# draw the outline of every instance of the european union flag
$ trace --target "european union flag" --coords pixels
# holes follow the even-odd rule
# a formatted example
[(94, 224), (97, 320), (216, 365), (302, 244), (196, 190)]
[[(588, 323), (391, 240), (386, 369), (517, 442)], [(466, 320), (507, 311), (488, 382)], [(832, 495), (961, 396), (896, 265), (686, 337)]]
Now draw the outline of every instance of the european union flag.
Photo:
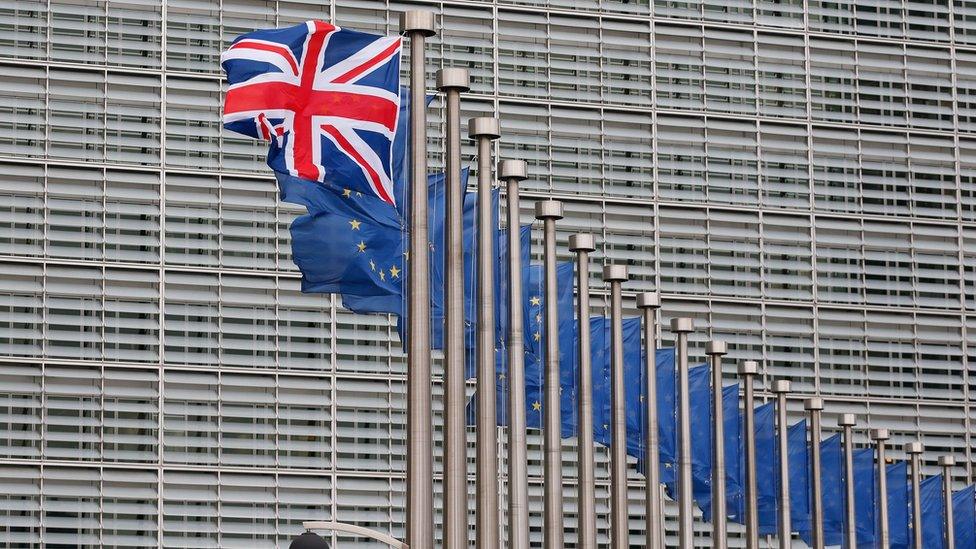
[(855, 523), (858, 545), (865, 544), (869, 545), (876, 540), (877, 519), (876, 510), (878, 504), (877, 483), (878, 479), (877, 472), (874, 462), (874, 450), (870, 448), (855, 450), (853, 458), (854, 463), (855, 505)]
[(788, 457), (790, 496), (790, 506), (792, 530), (800, 532), (811, 530), (810, 505), (810, 477), (809, 449), (807, 441), (807, 425), (806, 420), (802, 420), (789, 427), (788, 434)]
[[(776, 449), (775, 412), (774, 404), (770, 402), (755, 408), (755, 442), (757, 462), (756, 466), (757, 474), (757, 493), (759, 524), (759, 531), (761, 535), (775, 534), (778, 521), (777, 509), (779, 504), (778, 497), (778, 487), (779, 455)], [(764, 473), (768, 467), (772, 467), (773, 474)]]
[(909, 510), (911, 505), (908, 476), (908, 467), (906, 462), (903, 461), (887, 466), (886, 470), (888, 491), (889, 533), (891, 547), (910, 547), (911, 543), (909, 535)]
[[(821, 457), (821, 479), (824, 492), (822, 499), (824, 540), (826, 545), (838, 545), (842, 543), (845, 513), (844, 509), (843, 476), (843, 464), (840, 435), (834, 435), (820, 443)], [(800, 535), (803, 540), (810, 544), (812, 532), (808, 530), (801, 530)], [(836, 492), (828, 492), (832, 489)]]
[[(722, 392), (724, 437), (723, 441), (726, 464), (726, 499), (727, 509), (733, 510), (738, 506), (742, 496), (742, 473), (737, 466), (733, 467), (727, 464), (738, 464), (741, 431), (728, 429), (730, 424), (738, 425), (739, 384), (724, 386)], [(711, 447), (713, 436), (711, 407), (709, 403), (703, 419), (695, 417), (703, 412), (696, 409), (701, 407), (692, 407), (692, 422), (693, 428), (697, 421), (707, 420), (707, 438), (703, 434), (692, 438), (693, 477), (694, 495), (705, 521), (712, 521), (712, 507), (711, 493), (712, 475)], [(698, 478), (702, 475), (708, 475), (703, 478)], [(701, 464), (696, 466), (696, 461)]]
[(922, 479), (920, 487), (920, 497), (922, 520), (923, 547), (942, 547), (945, 533), (943, 520), (944, 506), (942, 485), (944, 477), (940, 474)]
[(952, 503), (953, 507), (954, 528), (956, 547), (976, 547), (976, 487), (971, 485), (953, 493)]

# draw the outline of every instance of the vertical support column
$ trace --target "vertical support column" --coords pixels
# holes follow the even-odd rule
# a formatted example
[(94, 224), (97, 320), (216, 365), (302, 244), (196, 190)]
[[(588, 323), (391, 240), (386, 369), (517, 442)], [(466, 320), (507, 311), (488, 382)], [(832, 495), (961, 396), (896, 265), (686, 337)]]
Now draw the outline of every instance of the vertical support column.
[(939, 457), (939, 464), (943, 471), (943, 494), (944, 516), (944, 535), (945, 549), (955, 549), (954, 524), (952, 493), (952, 469), (955, 465), (955, 461), (954, 457), (949, 455)]
[(509, 295), (508, 374), (508, 413), (509, 423), (508, 460), (509, 474), (508, 527), (509, 549), (529, 549), (526, 418), (524, 355), (523, 301), (520, 228), (519, 182), (528, 178), (526, 163), (520, 160), (504, 160), (499, 163), (498, 171), (501, 179), (506, 182), (509, 276)]
[(688, 549), (694, 547), (693, 516), (693, 499), (691, 457), (688, 347), (688, 334), (694, 329), (692, 318), (673, 318), (671, 322), (671, 329), (676, 339), (676, 355), (678, 414), (679, 471), (678, 486), (679, 520), (679, 548)]
[(922, 442), (909, 442), (904, 445), (904, 452), (908, 455), (910, 464), (910, 482), (912, 490), (911, 500), (912, 502), (912, 519), (911, 524), (912, 528), (913, 548), (923, 548), (922, 519), (920, 497), (921, 470), (920, 457), (924, 449)]
[(577, 449), (578, 471), (578, 540), (577, 547), (581, 549), (596, 549), (596, 523), (593, 424), (591, 347), (589, 324), (590, 305), (589, 290), (589, 254), (596, 250), (593, 234), (573, 234), (569, 240), (569, 249), (577, 254), (576, 267), (578, 338), (578, 364), (577, 395), (578, 439)]
[(611, 403), (612, 415), (611, 426), (612, 430), (611, 443), (610, 475), (611, 485), (611, 518), (610, 522), (612, 547), (616, 549), (627, 549), (629, 545), (628, 523), (626, 445), (626, 417), (625, 382), (623, 357), (622, 307), (621, 284), (628, 279), (626, 265), (608, 265), (603, 268), (603, 280), (610, 285), (611, 379)]
[(546, 312), (545, 327), (545, 369), (543, 423), (544, 429), (544, 549), (563, 549), (563, 517), (561, 450), (561, 430), (559, 352), (556, 267), (555, 221), (563, 217), (563, 203), (553, 200), (536, 202), (535, 209), (536, 218), (543, 221), (544, 231), (545, 307)]
[(791, 383), (787, 380), (778, 380), (773, 383), (772, 390), (776, 396), (777, 432), (777, 447), (779, 462), (779, 500), (778, 533), (780, 549), (788, 549), (792, 546), (790, 496), (789, 465), (787, 402), (787, 395), (791, 389)]
[(492, 175), (491, 141), (501, 136), (498, 118), (478, 117), (469, 120), (469, 137), (476, 139), (478, 152), (477, 221), (478, 226), (477, 301), (477, 396), (476, 445), (476, 548), (481, 549), (498, 549), (498, 497), (497, 486), (498, 460), (496, 415), (495, 332), (494, 299), (495, 283), (493, 274), (495, 262), (493, 240), (498, 221), (492, 218), (491, 192), (494, 182)]
[(821, 416), (824, 406), (823, 398), (813, 397), (807, 399), (804, 404), (804, 408), (809, 414), (810, 450), (810, 475), (811, 483), (810, 487), (811, 499), (812, 549), (824, 549), (823, 503), (822, 498), (822, 485), (821, 452), (820, 442), (822, 437)]
[(845, 508), (844, 546), (848, 549), (856, 549), (857, 545), (856, 534), (856, 523), (854, 493), (854, 471), (852, 430), (856, 423), (856, 418), (854, 414), (847, 413), (839, 415), (838, 426), (842, 428), (844, 470)]
[(444, 367), (444, 415), (443, 544), (445, 549), (466, 549), (468, 536), (466, 435), (465, 416), (465, 355), (463, 285), (464, 281), (462, 225), (463, 195), (460, 178), (461, 165), (460, 154), (460, 93), (469, 90), (469, 78), (467, 70), (462, 68), (445, 68), (437, 72), (436, 87), (446, 95), (445, 146), (445, 245), (446, 260), (444, 282), (445, 286)]
[(745, 454), (745, 482), (746, 548), (751, 549), (758, 549), (759, 538), (758, 523), (758, 497), (756, 473), (755, 424), (755, 412), (754, 377), (758, 374), (759, 368), (758, 363), (754, 361), (744, 361), (739, 365), (738, 372), (743, 379), (744, 390), (743, 415), (743, 422)]
[(657, 409), (656, 356), (657, 345), (656, 326), (656, 314), (661, 305), (660, 295), (651, 291), (637, 295), (637, 307), (642, 310), (644, 336), (645, 368), (645, 400), (644, 404), (645, 446), (644, 460), (645, 465), (646, 545), (647, 549), (664, 549), (664, 522), (660, 476), (660, 462), (659, 423)]
[(435, 16), (431, 11), (414, 10), (401, 13), (400, 31), (410, 39), (410, 133), (411, 144), (410, 171), (412, 184), (410, 194), (410, 258), (408, 270), (407, 427), (406, 516), (407, 542), (410, 547), (431, 547), (433, 543), (433, 480), (430, 337), (431, 332), (428, 245), (428, 197), (426, 179), (427, 172), (425, 49), (426, 37), (435, 35)]
[(706, 353), (709, 357), (712, 391), (711, 411), (712, 415), (712, 461), (711, 484), (712, 518), (712, 549), (727, 549), (727, 525), (726, 472), (724, 438), (724, 418), (722, 376), (722, 358), (727, 352), (727, 344), (723, 341), (713, 341), (707, 342)]
[(879, 547), (886, 548), (890, 546), (890, 534), (889, 527), (887, 477), (886, 470), (887, 466), (886, 449), (886, 442), (890, 437), (888, 430), (883, 428), (870, 429), (869, 435), (871, 439), (875, 444), (875, 450), (876, 462), (878, 470), (878, 500), (880, 503), (877, 508), (878, 512), (878, 517)]

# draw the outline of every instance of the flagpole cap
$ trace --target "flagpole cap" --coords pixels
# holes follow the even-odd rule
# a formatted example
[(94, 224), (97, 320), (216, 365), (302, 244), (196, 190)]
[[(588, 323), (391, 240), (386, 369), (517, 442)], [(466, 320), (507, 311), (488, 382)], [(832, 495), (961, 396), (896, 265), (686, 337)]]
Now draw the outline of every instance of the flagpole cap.
[(840, 427), (852, 427), (856, 425), (856, 415), (851, 413), (844, 413), (839, 416), (836, 424)]
[(738, 374), (746, 376), (757, 375), (759, 372), (759, 364), (755, 361), (747, 360), (739, 363), (738, 368)]
[(622, 282), (628, 280), (629, 277), (626, 265), (613, 264), (611, 265), (605, 265), (602, 270), (603, 280), (606, 282)]
[(772, 392), (778, 394), (783, 394), (791, 392), (791, 382), (788, 380), (774, 380), (772, 386)]
[(489, 139), (496, 139), (500, 137), (500, 123), (498, 118), (490, 117), (477, 117), (469, 119), (469, 137), (474, 138), (485, 137)]
[(569, 237), (569, 250), (575, 252), (591, 252), (596, 251), (594, 235), (587, 233), (577, 233)]
[(521, 181), (528, 178), (526, 162), (522, 160), (508, 159), (503, 159), (498, 164), (497, 170), (499, 179), (506, 181), (513, 180)]
[(436, 29), (435, 16), (434, 12), (426, 10), (411, 10), (400, 13), (400, 34), (418, 33), (426, 37), (432, 36), (436, 34)]
[(436, 89), (443, 91), (455, 90), (463, 92), (470, 90), (469, 74), (467, 69), (459, 67), (449, 67), (440, 69), (436, 73)]
[(903, 449), (906, 454), (922, 454), (924, 450), (924, 445), (920, 442), (909, 442), (905, 443)]
[(656, 309), (661, 307), (661, 300), (659, 292), (644, 292), (637, 295), (637, 307), (643, 309)]
[(804, 400), (804, 409), (808, 411), (822, 411), (824, 408), (824, 402), (822, 398), (818, 397), (812, 397)]
[(552, 199), (535, 202), (535, 217), (540, 220), (551, 219), (561, 219), (563, 216), (563, 206), (562, 202)]
[(719, 355), (719, 356), (727, 354), (727, 344), (725, 341), (715, 340), (711, 340), (706, 343), (705, 354), (710, 355)]
[(874, 428), (869, 430), (869, 436), (871, 440), (880, 441), (886, 440), (890, 439), (890, 435), (888, 429), (884, 428)]
[(943, 467), (952, 467), (956, 465), (955, 457), (951, 455), (945, 455), (938, 458), (938, 464)]
[(670, 326), (672, 333), (686, 333), (694, 331), (694, 322), (692, 318), (684, 317), (670, 319)]

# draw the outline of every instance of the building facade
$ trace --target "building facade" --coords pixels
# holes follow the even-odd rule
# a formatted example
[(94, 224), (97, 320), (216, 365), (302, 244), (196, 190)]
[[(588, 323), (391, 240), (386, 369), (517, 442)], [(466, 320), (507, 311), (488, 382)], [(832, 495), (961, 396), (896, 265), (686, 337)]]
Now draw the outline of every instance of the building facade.
[[(976, 273), (976, 0), (559, 0), (403, 2), (387, 1), (166, 0), (161, 6), (135, 0), (0, 0), (0, 544), (9, 547), (281, 547), (299, 531), (302, 519), (337, 519), (404, 535), (405, 362), (391, 318), (351, 315), (329, 295), (302, 295), (290, 252), (288, 224), (302, 210), (280, 202), (264, 161), (265, 145), (222, 131), (220, 51), (239, 33), (319, 18), (368, 32), (396, 33), (398, 11), (424, 6), (437, 12), (441, 32), (431, 40), (429, 85), (438, 66), (467, 66), (475, 83), (463, 100), (464, 118), (497, 113), (504, 126), (497, 153), (530, 162), (521, 214), (528, 223), (535, 199), (553, 196), (565, 201), (567, 217), (558, 224), (562, 257), (569, 233), (592, 231), (600, 242), (593, 271), (594, 314), (605, 312), (597, 268), (604, 261), (627, 262), (633, 275), (624, 295), (659, 288), (664, 298), (663, 318), (693, 316), (699, 329), (692, 336), (693, 357), (713, 338), (729, 341), (728, 379), (741, 359), (761, 361), (760, 387), (785, 376), (794, 382), (797, 419), (804, 395), (827, 399), (826, 428), (833, 428), (833, 413), (854, 412), (865, 425), (891, 428), (895, 445), (922, 436), (930, 473), (939, 454), (957, 456), (957, 485), (972, 481), (976, 436)], [(537, 433), (530, 437), (533, 540), (541, 537), (541, 452)], [(574, 440), (565, 441), (567, 547), (575, 542)], [(598, 450), (600, 537), (607, 540), (607, 454)], [(442, 107), (436, 101), (430, 113), (431, 164), (442, 166)], [(631, 536), (642, 536), (639, 478), (633, 473)]]

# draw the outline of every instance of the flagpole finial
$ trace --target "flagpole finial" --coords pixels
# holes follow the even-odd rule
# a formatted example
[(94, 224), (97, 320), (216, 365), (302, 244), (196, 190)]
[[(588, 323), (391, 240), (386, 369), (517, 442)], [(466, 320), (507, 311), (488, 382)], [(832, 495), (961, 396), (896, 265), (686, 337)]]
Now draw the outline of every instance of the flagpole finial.
[(606, 282), (622, 282), (628, 280), (629, 276), (625, 265), (605, 265), (602, 270), (603, 280)]
[(924, 449), (923, 443), (915, 441), (917, 442), (911, 442), (905, 443), (903, 449), (906, 454), (923, 454)]
[(562, 202), (550, 199), (550, 200), (539, 201), (535, 203), (535, 217), (540, 220), (549, 219), (561, 219), (563, 216), (563, 206)]
[(852, 427), (856, 425), (856, 415), (851, 413), (844, 413), (839, 416), (837, 424), (840, 427)]
[(804, 409), (808, 411), (822, 411), (824, 408), (824, 402), (822, 398), (818, 397), (812, 397), (804, 400)]
[(569, 250), (575, 252), (592, 252), (596, 250), (594, 235), (587, 233), (577, 233), (569, 237)]
[(869, 430), (869, 436), (871, 440), (878, 441), (886, 440), (890, 439), (890, 435), (888, 429), (884, 428), (874, 428)]
[(942, 455), (944, 456), (939, 456), (938, 461), (938, 465), (944, 467), (952, 467), (956, 465), (955, 457), (951, 455)]
[(756, 375), (759, 373), (759, 366), (758, 362), (749, 360), (740, 363), (738, 367), (738, 374), (747, 376)]
[(637, 295), (637, 307), (641, 309), (651, 308), (652, 309), (656, 309), (661, 307), (661, 301), (660, 294), (656, 292), (644, 292)]
[(775, 380), (772, 385), (771, 389), (773, 393), (779, 394), (783, 394), (791, 392), (791, 382), (788, 380)]
[(400, 13), (400, 34), (419, 33), (425, 36), (433, 36), (436, 32), (435, 14), (431, 11), (425, 10), (410, 10)]
[(481, 137), (485, 137), (489, 139), (496, 139), (501, 136), (500, 129), (500, 123), (498, 118), (488, 117), (477, 117), (469, 119), (469, 137), (473, 139)]
[(710, 355), (723, 355), (727, 354), (727, 343), (723, 341), (715, 340), (710, 340), (706, 344), (705, 354)]
[(524, 160), (507, 159), (499, 161), (497, 169), (499, 179), (506, 181), (514, 179), (514, 180), (521, 181), (528, 178), (527, 171), (527, 166)]
[(455, 90), (463, 92), (470, 90), (469, 74), (467, 69), (458, 67), (448, 67), (437, 70), (436, 74), (436, 88), (441, 91)]
[(694, 322), (692, 318), (682, 317), (680, 318), (673, 318), (670, 322), (671, 331), (674, 333), (685, 333), (694, 331)]

